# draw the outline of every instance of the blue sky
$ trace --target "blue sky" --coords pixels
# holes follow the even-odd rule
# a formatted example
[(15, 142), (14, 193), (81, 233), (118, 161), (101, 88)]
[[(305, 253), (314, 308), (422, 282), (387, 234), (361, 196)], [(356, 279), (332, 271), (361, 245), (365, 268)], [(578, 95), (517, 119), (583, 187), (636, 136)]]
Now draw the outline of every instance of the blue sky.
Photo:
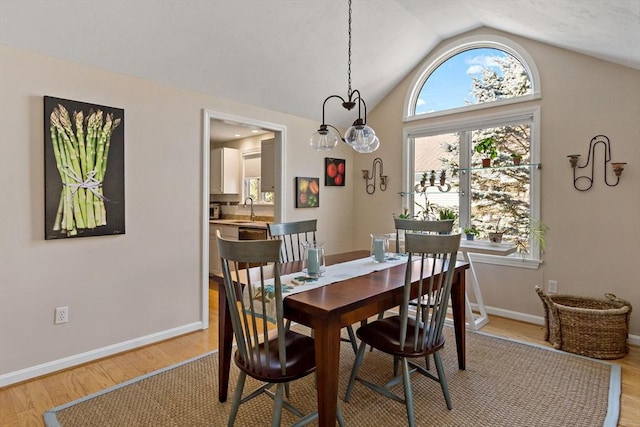
[(481, 68), (494, 66), (493, 58), (497, 56), (506, 56), (504, 52), (496, 49), (480, 48), (462, 52), (449, 59), (439, 66), (428, 78), (420, 93), (416, 108), (416, 114), (438, 111), (459, 107), (466, 105), (465, 100), (472, 100), (470, 93), (472, 77), (479, 77)]

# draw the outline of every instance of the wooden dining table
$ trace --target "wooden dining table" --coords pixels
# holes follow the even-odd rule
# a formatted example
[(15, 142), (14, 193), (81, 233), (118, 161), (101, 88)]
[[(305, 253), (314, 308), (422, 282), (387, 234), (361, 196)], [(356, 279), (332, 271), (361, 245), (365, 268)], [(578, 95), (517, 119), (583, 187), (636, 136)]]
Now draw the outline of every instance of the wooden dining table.
[[(318, 411), (318, 426), (335, 426), (336, 420), (340, 349), (342, 328), (367, 319), (380, 313), (398, 306), (401, 302), (404, 285), (406, 264), (402, 263), (398, 265), (364, 275), (347, 279), (328, 285), (292, 294), (284, 298), (284, 313), (286, 318), (294, 322), (310, 327), (314, 330)], [(224, 286), (219, 286), (219, 385), (218, 396), (220, 403), (227, 400), (233, 334)], [(459, 369), (465, 370), (465, 272), (469, 267), (467, 262), (457, 261), (451, 292), (451, 302)], [(325, 264), (329, 265), (364, 258), (370, 255), (370, 251), (354, 251), (346, 253), (327, 256)], [(299, 262), (281, 264), (280, 272), (282, 275), (301, 271), (303, 265)], [(412, 279), (417, 281), (421, 272), (417, 262), (412, 274)], [(425, 276), (431, 272), (425, 271)]]

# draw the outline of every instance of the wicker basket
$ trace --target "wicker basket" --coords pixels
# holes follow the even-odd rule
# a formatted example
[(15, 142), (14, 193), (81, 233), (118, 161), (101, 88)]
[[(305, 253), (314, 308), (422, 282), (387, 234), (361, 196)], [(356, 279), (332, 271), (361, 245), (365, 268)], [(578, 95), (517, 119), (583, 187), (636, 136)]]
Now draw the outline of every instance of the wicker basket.
[(629, 302), (622, 300), (611, 294), (605, 294), (606, 300), (559, 294), (547, 295), (536, 285), (536, 291), (542, 301), (545, 311), (545, 339), (557, 349), (599, 359), (615, 359), (624, 357), (628, 353), (627, 341), (629, 326), (629, 319), (632, 308)]

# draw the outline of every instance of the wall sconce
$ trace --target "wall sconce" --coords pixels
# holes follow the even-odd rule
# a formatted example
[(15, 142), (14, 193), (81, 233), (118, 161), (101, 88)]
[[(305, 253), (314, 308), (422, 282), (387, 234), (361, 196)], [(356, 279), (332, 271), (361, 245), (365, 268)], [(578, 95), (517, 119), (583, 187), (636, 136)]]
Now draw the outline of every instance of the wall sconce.
[[(580, 191), (587, 191), (593, 186), (593, 182), (595, 163), (595, 147), (602, 142), (605, 148), (605, 154), (603, 166), (604, 174), (604, 180), (607, 186), (611, 187), (616, 186), (619, 182), (620, 177), (627, 162), (611, 162), (611, 150), (610, 141), (608, 137), (604, 135), (596, 135), (590, 142), (587, 161), (585, 165), (579, 167), (578, 162), (580, 155), (576, 154), (568, 155), (569, 161), (573, 171), (574, 187)], [(611, 163), (616, 179), (615, 183), (609, 183), (607, 177), (607, 163)], [(591, 163), (591, 175), (576, 176), (576, 169), (582, 169), (587, 168)], [(587, 180), (589, 185), (585, 188), (578, 188), (578, 180)]]
[[(366, 181), (366, 192), (369, 194), (374, 194), (376, 187), (376, 166), (377, 164), (379, 169), (380, 187), (380, 191), (385, 191), (387, 186), (387, 176), (383, 174), (383, 162), (381, 158), (375, 158), (372, 165), (371, 175), (368, 170), (362, 170), (363, 177)], [(373, 179), (373, 183), (368, 182)]]

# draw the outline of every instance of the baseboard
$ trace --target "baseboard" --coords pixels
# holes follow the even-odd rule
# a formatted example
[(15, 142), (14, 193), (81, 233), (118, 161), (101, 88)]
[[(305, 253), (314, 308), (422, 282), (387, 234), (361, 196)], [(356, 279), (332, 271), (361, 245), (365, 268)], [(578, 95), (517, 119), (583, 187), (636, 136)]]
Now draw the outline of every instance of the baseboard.
[[(544, 325), (544, 317), (540, 316), (536, 316), (498, 308), (486, 306), (487, 313), (493, 315), (524, 322), (539, 325)], [(629, 334), (627, 340), (628, 345), (640, 346), (640, 335), (633, 335)], [(471, 304), (473, 310), (479, 310), (476, 304)]]
[(130, 340), (71, 356), (1, 375), (0, 376), (0, 387), (4, 387), (16, 383), (25, 381), (99, 359), (151, 344), (202, 329), (202, 321), (189, 324)]

